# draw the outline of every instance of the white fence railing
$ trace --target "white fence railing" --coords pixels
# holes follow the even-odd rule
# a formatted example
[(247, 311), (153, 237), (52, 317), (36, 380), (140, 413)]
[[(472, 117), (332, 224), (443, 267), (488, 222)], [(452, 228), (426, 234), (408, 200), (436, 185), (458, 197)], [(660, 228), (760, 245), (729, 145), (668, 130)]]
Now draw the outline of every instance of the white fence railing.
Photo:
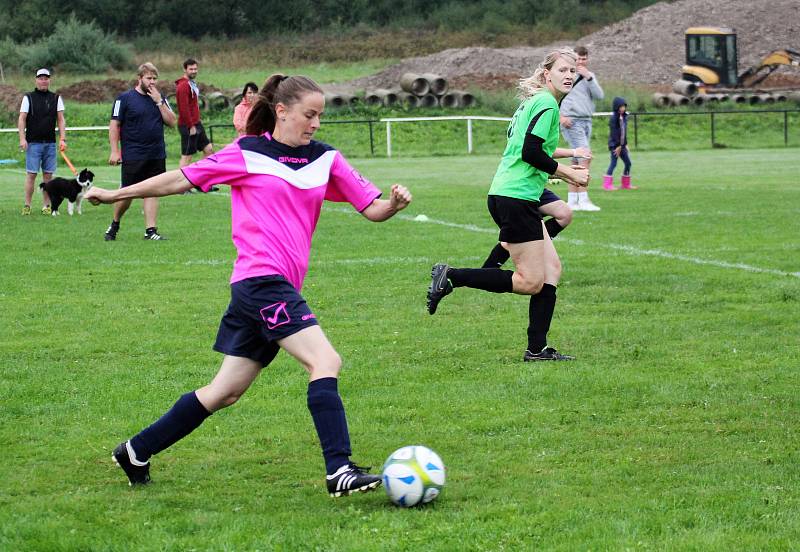
[[(392, 123), (420, 122), (425, 121), (444, 121), (461, 120), (466, 121), (466, 131), (467, 153), (471, 154), (473, 151), (473, 131), (472, 122), (476, 120), (491, 121), (503, 121), (508, 122), (512, 119), (508, 117), (476, 116), (443, 116), (439, 117), (425, 117), (403, 118), (383, 118), (379, 121), (386, 124), (386, 139), (387, 157), (392, 157)], [(592, 117), (605, 116), (611, 115), (611, 112), (599, 112), (593, 114)]]
[(426, 117), (404, 118), (383, 118), (379, 121), (386, 123), (386, 137), (387, 157), (392, 157), (392, 123), (432, 121), (465, 120), (467, 124), (466, 136), (467, 144), (467, 152), (472, 154), (473, 146), (472, 121), (476, 120), (497, 121), (509, 121), (512, 119), (505, 117), (475, 116), (443, 116), (441, 117)]

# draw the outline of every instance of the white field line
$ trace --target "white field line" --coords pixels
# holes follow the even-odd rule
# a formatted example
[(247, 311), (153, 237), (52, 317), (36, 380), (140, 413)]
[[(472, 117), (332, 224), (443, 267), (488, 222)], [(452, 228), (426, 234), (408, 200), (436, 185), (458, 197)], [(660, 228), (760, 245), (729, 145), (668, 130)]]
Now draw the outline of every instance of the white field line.
[[(610, 243), (595, 244), (587, 244), (595, 248), (604, 248), (622, 252), (632, 256), (650, 256), (686, 262), (692, 264), (739, 270), (754, 273), (770, 274), (779, 276), (800, 278), (800, 272), (789, 272), (773, 269), (758, 267), (741, 263), (733, 263), (711, 259), (705, 259), (654, 249), (642, 249), (627, 245)], [(316, 261), (314, 265), (337, 264), (386, 264), (420, 262), (431, 262), (427, 257), (384, 257), (369, 259), (344, 259), (333, 261)], [(398, 214), (397, 218), (408, 221), (426, 224), (432, 224), (481, 233), (496, 234), (498, 229), (482, 228), (472, 224), (463, 224), (429, 218), (424, 221), (416, 220), (414, 215)], [(185, 261), (185, 265), (198, 264), (232, 264), (233, 260), (212, 260), (205, 260)], [(352, 215), (356, 213), (353, 209), (326, 206), (324, 210)], [(558, 238), (559, 242), (563, 242), (578, 246), (587, 245), (584, 240), (566, 238), (562, 236)], [(229, 197), (230, 193), (221, 191), (207, 194), (220, 197)], [(138, 264), (138, 261), (113, 261), (108, 264)], [(26, 173), (22, 170), (10, 169), (10, 172)], [(119, 184), (115, 182), (101, 180), (99, 182)], [(463, 260), (479, 260), (478, 256)], [(162, 264), (175, 264), (170, 261)], [(148, 264), (160, 264), (152, 261)]]
[[(656, 249), (642, 249), (627, 245), (610, 243), (597, 244), (593, 243), (589, 244), (583, 240), (562, 237), (558, 237), (558, 241), (580, 246), (588, 245), (594, 248), (604, 248), (622, 252), (632, 256), (649, 256), (681, 261), (699, 265), (712, 266), (720, 268), (742, 270), (742, 271), (800, 278), (800, 272), (789, 272), (773, 269), (758, 267), (741, 263), (733, 263), (710, 259), (706, 259), (668, 252)], [(416, 220), (414, 216), (399, 214), (398, 218), (424, 224), (433, 224), (475, 232), (491, 234), (496, 234), (498, 229), (489, 229), (470, 224), (461, 224), (429, 218), (423, 221)], [(342, 208), (329, 208), (326, 210), (344, 213), (352, 213), (355, 211)]]
[[(128, 259), (102, 259), (93, 263), (93, 266), (153, 266), (157, 265), (166, 266), (223, 266), (233, 268), (235, 257), (223, 259), (193, 259), (185, 261)], [(312, 270), (317, 267), (351, 265), (365, 265), (369, 266), (390, 265), (431, 264), (438, 260), (431, 257), (399, 257), (382, 257), (324, 260), (312, 260), (309, 266)], [(30, 266), (57, 266), (62, 265), (63, 261), (51, 260), (53, 261), (31, 258), (21, 262)], [(473, 256), (462, 256), (455, 259), (466, 264), (467, 263), (481, 260), (485, 257)]]

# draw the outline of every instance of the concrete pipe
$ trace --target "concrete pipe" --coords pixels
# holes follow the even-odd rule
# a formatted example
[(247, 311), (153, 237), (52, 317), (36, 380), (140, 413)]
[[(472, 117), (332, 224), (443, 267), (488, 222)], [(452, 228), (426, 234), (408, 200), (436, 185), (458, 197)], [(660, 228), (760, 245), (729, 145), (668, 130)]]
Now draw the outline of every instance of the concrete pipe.
[(773, 94), (773, 96), (776, 102), (784, 102), (788, 100), (788, 96), (787, 93), (782, 92), (778, 92), (778, 93)]
[(730, 95), (721, 93), (714, 95), (717, 97), (718, 101), (722, 103), (729, 102), (730, 100)]
[(447, 92), (448, 88), (448, 84), (446, 80), (439, 75), (430, 73), (426, 73), (421, 76), (428, 81), (429, 85), (429, 92), (437, 96), (443, 96)]
[(774, 103), (775, 99), (769, 94), (761, 93), (763, 94), (757, 94), (750, 96), (749, 100), (751, 104), (755, 105), (764, 103), (765, 104), (769, 104)]
[(463, 108), (468, 108), (472, 107), (476, 105), (477, 101), (474, 95), (468, 92), (463, 92), (462, 94), (461, 103)]
[(364, 98), (364, 102), (366, 105), (371, 107), (383, 105), (383, 97), (374, 91), (366, 91)]
[(675, 93), (668, 94), (669, 104), (672, 106), (684, 106), (690, 104), (690, 99), (683, 95)]
[(377, 89), (373, 92), (380, 97), (383, 105), (389, 107), (393, 106), (397, 104), (398, 100), (397, 92), (392, 90), (384, 89)]
[(719, 98), (717, 95), (709, 94), (699, 94), (692, 97), (691, 99), (695, 105), (714, 104), (719, 102)]
[(730, 95), (730, 101), (737, 104), (741, 104), (748, 103), (748, 98), (746, 95), (737, 93), (738, 94), (734, 94)]
[(231, 97), (231, 101), (232, 105), (236, 106), (240, 104), (243, 98), (242, 94), (240, 92), (238, 93), (237, 93)]
[(419, 97), (419, 107), (429, 108), (432, 107), (437, 107), (439, 104), (438, 98), (434, 95), (429, 93), (423, 96)]
[(221, 110), (229, 108), (231, 104), (231, 100), (221, 92), (210, 92), (207, 97), (208, 108), (212, 110)]
[(341, 94), (331, 93), (325, 93), (324, 96), (326, 105), (332, 108), (337, 109), (348, 106), (349, 105), (345, 100)]
[(207, 110), (209, 106), (207, 99), (204, 95), (198, 95), (198, 103), (199, 109), (203, 110)]
[(358, 106), (362, 103), (362, 99), (359, 96), (347, 94), (342, 94), (343, 100), (346, 106), (353, 108)]
[(406, 92), (419, 96), (423, 96), (430, 91), (430, 86), (428, 81), (420, 75), (413, 73), (406, 73), (401, 76), (400, 83), (401, 89)]
[(681, 79), (674, 82), (672, 86), (673, 92), (686, 96), (692, 96), (697, 93), (698, 87), (696, 83), (682, 79)]
[(419, 98), (414, 95), (404, 91), (402, 91), (397, 93), (397, 103), (402, 106), (408, 108), (415, 108), (419, 106)]
[(787, 96), (788, 100), (793, 101), (800, 104), (800, 91), (792, 91), (787, 94)]
[(457, 91), (450, 91), (440, 97), (440, 106), (444, 108), (458, 108), (462, 107), (462, 94)]
[(669, 106), (669, 99), (667, 94), (658, 93), (654, 93), (652, 97), (653, 104), (658, 107), (665, 107)]

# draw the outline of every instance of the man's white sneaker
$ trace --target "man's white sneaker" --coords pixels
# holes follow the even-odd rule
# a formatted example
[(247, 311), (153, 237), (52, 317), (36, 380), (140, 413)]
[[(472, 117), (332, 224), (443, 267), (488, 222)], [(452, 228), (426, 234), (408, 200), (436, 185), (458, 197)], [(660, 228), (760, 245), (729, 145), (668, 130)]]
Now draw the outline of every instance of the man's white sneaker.
[(590, 201), (586, 202), (581, 202), (580, 205), (580, 209), (578, 210), (585, 211), (599, 211), (602, 209), (601, 208), (597, 206)]
[(578, 211), (582, 210), (578, 202), (568, 202), (567, 204), (573, 212), (574, 211)]

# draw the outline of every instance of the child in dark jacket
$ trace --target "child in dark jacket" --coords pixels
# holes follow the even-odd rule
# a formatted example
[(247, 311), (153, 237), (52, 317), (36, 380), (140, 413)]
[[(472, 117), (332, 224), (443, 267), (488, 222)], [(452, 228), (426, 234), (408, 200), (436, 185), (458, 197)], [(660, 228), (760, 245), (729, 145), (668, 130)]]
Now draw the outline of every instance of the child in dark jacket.
[(618, 159), (622, 159), (624, 166), (620, 189), (636, 189), (637, 187), (631, 185), (631, 179), (630, 175), (631, 163), (627, 146), (627, 106), (624, 98), (619, 97), (615, 97), (613, 101), (613, 112), (609, 120), (609, 136), (608, 145), (611, 157), (610, 164), (603, 178), (603, 189), (611, 191), (616, 190), (613, 184), (613, 175)]

